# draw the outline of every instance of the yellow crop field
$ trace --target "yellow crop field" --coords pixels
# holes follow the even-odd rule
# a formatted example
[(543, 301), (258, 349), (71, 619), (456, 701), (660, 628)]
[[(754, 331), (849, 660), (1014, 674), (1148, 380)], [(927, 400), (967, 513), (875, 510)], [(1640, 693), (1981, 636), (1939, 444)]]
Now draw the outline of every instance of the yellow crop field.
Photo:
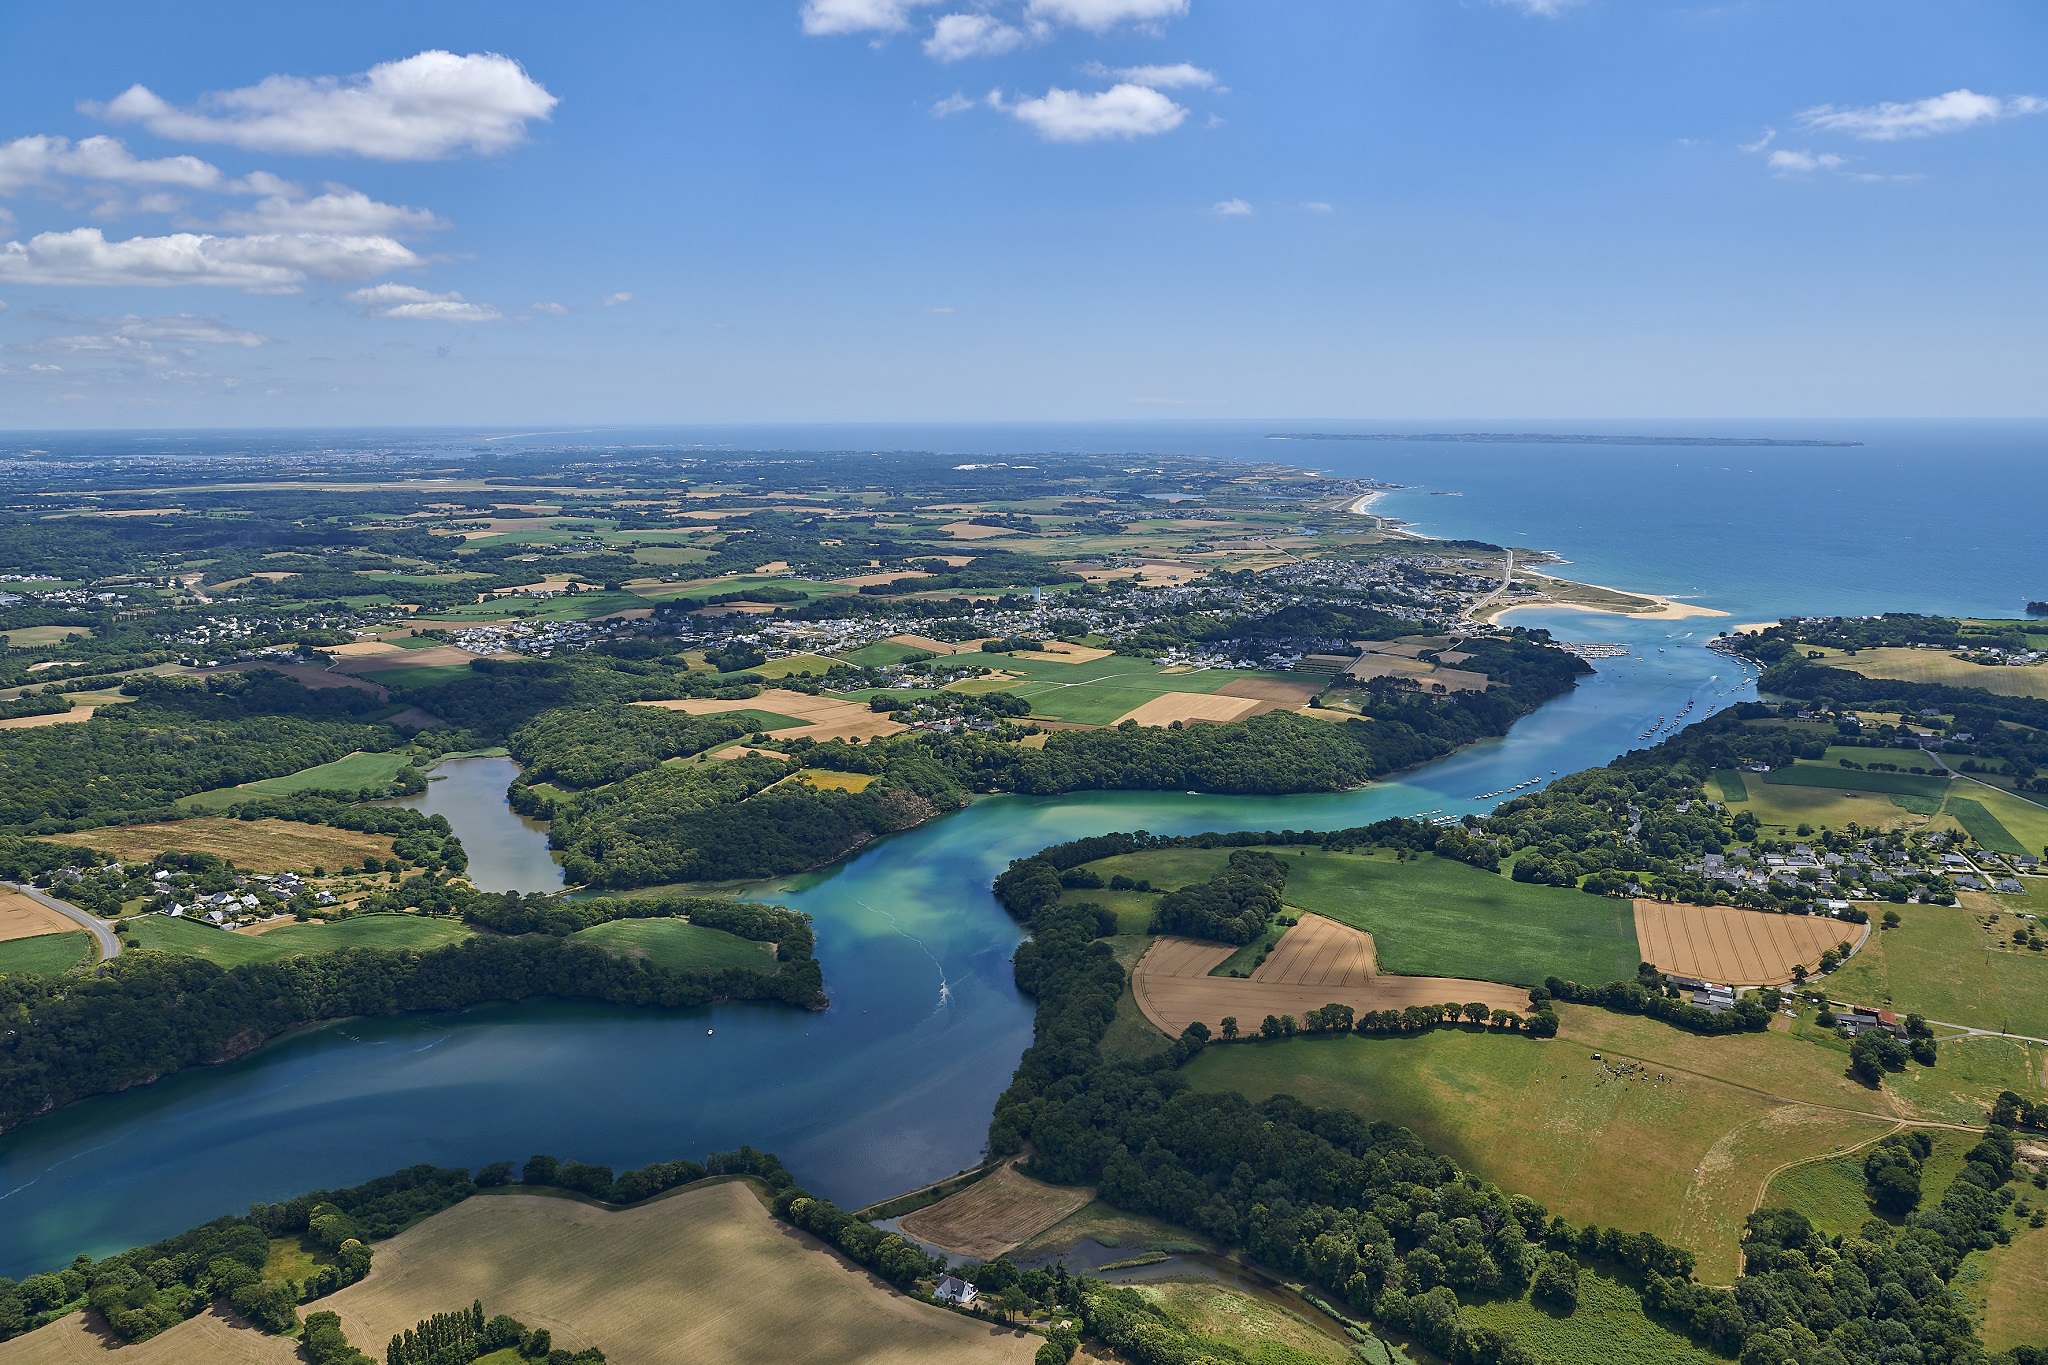
[(550, 1330), (558, 1347), (600, 1346), (614, 1365), (829, 1365), (909, 1365), (935, 1361), (973, 1365), (1030, 1361), (1040, 1339), (961, 1316), (892, 1291), (808, 1237), (773, 1221), (750, 1186), (737, 1181), (699, 1186), (620, 1212), (565, 1199), (525, 1194), (475, 1197), (379, 1245), (370, 1276), (316, 1305), (339, 1313), (350, 1340), (377, 1356), (390, 1337), (433, 1313), (481, 1299), (489, 1310)]
[(252, 872), (302, 871), (314, 866), (336, 868), (360, 862), (364, 856), (391, 857), (392, 841), (387, 837), (289, 821), (198, 818), (152, 824), (113, 827), (49, 836), (51, 840), (97, 849), (127, 861), (143, 861), (169, 850), (211, 854)]

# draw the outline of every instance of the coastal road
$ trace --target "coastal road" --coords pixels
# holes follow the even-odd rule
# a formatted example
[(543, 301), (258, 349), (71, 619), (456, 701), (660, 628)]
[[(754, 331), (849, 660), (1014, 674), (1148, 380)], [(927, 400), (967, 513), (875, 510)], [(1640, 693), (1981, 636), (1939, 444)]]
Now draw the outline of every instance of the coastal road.
[(1461, 615), (1477, 624), (1484, 624), (1478, 620), (1480, 615), (1506, 592), (1511, 585), (1515, 562), (1512, 548), (1504, 551), (1505, 559), (1501, 582), (1497, 587), (1465, 608)]
[(113, 959), (121, 953), (121, 943), (108, 924), (90, 913), (55, 898), (30, 885), (11, 882), (0, 882), (0, 886), (17, 891), (44, 907), (72, 920), (92, 934), (96, 940), (102, 961)]

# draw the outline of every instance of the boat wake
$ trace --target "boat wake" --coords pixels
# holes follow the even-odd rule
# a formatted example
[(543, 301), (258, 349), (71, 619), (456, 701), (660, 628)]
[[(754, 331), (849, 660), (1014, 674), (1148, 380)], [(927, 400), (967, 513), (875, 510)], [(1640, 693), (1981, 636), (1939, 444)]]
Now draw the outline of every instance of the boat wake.
[(939, 991), (935, 1009), (944, 1009), (952, 1002), (953, 996), (943, 963), (923, 940), (903, 929), (900, 923), (894, 915), (857, 897), (851, 897), (854, 903), (886, 919), (894, 932), (917, 945), (932, 963), (939, 975)]

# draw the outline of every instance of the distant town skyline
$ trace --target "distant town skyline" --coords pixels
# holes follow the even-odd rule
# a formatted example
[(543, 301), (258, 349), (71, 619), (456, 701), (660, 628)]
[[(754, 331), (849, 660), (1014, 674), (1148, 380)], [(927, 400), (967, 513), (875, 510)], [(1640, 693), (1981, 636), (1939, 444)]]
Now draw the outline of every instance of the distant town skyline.
[(1745, 0), (1729, 4), (1535, 0), (716, 0), (684, 6), (210, 4), (197, 14), (119, 0), (92, 9), (12, 7), (0, 22), (11, 70), (0, 90), (0, 427), (479, 423), (1471, 416), (1477, 418), (2048, 416), (2048, 292), (2037, 226), (2048, 206), (2048, 11), (2022, 0), (1931, 6), (1899, 0)]

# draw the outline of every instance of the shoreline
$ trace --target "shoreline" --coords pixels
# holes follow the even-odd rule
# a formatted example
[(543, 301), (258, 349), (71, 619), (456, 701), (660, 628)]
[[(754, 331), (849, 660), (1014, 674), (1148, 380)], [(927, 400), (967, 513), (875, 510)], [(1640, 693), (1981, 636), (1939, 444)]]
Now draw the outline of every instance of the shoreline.
[(1651, 604), (1650, 609), (1642, 611), (1577, 602), (1516, 603), (1492, 611), (1488, 619), (1496, 621), (1510, 612), (1541, 609), (1582, 611), (1648, 620), (1677, 620), (1729, 617), (1730, 612), (1683, 601), (1659, 594), (1643, 592), (1572, 579), (1533, 568), (1522, 570), (1531, 576), (1555, 583), (1599, 590)]

